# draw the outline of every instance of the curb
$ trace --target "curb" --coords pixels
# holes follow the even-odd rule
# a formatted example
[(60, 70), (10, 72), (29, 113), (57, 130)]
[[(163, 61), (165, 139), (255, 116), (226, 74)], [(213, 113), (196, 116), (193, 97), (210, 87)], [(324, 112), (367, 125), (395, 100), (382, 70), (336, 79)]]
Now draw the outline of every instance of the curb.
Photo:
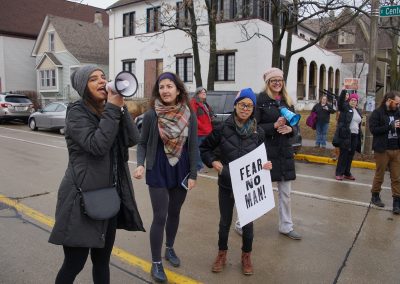
[[(300, 154), (296, 154), (295, 156), (295, 160), (305, 161), (313, 163), (336, 165), (337, 161), (332, 158), (310, 155)], [(357, 161), (353, 161), (352, 163), (352, 167), (360, 168), (364, 168), (374, 170), (376, 169), (376, 164), (371, 162)]]

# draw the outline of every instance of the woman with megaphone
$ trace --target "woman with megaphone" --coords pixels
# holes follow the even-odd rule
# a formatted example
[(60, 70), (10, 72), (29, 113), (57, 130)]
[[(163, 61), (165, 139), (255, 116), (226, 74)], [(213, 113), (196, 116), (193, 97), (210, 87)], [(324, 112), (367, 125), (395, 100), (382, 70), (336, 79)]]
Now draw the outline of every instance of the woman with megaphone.
[[(79, 68), (71, 74), (71, 84), (82, 99), (68, 105), (66, 118), (65, 137), (67, 145), (69, 158), (68, 166), (59, 188), (55, 218), (55, 224), (50, 235), (49, 243), (63, 246), (64, 254), (64, 260), (54, 283), (73, 283), (76, 277), (83, 268), (90, 252), (91, 259), (93, 264), (92, 273), (94, 283), (110, 283), (110, 276), (109, 263), (117, 228), (132, 231), (144, 231), (141, 218), (135, 201), (132, 182), (127, 161), (129, 160), (128, 147), (134, 146), (139, 140), (139, 132), (130, 115), (124, 103), (123, 97), (106, 89), (106, 77), (103, 71), (97, 65), (86, 65)], [(99, 218), (90, 214), (88, 203), (83, 202), (84, 198), (88, 192), (97, 195), (92, 205), (100, 212), (103, 217)], [(99, 194), (105, 190), (114, 192), (117, 197), (114, 203), (117, 209), (110, 213), (107, 209), (111, 203), (111, 199), (99, 198)]]
[(294, 135), (293, 126), (297, 123), (299, 118), (295, 113), (292, 101), (288, 94), (286, 89), (282, 70), (275, 68), (269, 68), (263, 75), (265, 86), (264, 90), (258, 95), (257, 101), (256, 116), (258, 124), (264, 131), (267, 156), (274, 166), (271, 171), (271, 178), (273, 182), (277, 182), (278, 189), (279, 209), (279, 232), (284, 235), (292, 239), (297, 240), (302, 239), (301, 235), (294, 230), (291, 213), (291, 181), (296, 179), (294, 156), (294, 152), (289, 139)]

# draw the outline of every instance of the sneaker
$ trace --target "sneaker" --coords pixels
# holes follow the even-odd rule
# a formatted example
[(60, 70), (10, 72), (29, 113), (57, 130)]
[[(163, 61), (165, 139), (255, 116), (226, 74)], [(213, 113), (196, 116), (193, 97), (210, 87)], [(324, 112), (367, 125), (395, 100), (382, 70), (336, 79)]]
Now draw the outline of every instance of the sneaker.
[(238, 219), (235, 223), (235, 232), (241, 236), (242, 236), (242, 232), (243, 233), (241, 226), (240, 228), (240, 223)]
[(167, 282), (167, 277), (164, 271), (163, 266), (161, 262), (153, 262), (152, 264), (151, 271), (151, 275), (152, 277), (156, 282), (163, 283)]
[(347, 175), (342, 176), (345, 178), (343, 179), (354, 180), (355, 180), (355, 177), (352, 175), (347, 176)]
[(279, 232), (282, 234), (294, 240), (301, 240), (302, 238), (302, 236), (293, 230), (287, 233)]
[(179, 267), (180, 265), (180, 260), (178, 256), (176, 254), (173, 248), (166, 247), (165, 252), (165, 259), (170, 262), (171, 265), (175, 267)]
[(336, 180), (341, 181), (343, 180), (343, 176), (336, 176), (336, 178), (335, 176)]

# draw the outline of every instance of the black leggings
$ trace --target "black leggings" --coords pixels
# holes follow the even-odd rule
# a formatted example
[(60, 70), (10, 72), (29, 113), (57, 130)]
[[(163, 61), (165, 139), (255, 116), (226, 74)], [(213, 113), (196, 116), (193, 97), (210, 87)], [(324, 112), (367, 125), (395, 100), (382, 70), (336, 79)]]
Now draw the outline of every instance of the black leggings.
[[(235, 203), (232, 191), (219, 187), (219, 206), (220, 212), (219, 235), (219, 240), (218, 242), (219, 250), (228, 250), (228, 240), (230, 228), (232, 222), (233, 208)], [(254, 234), (253, 231), (253, 222), (251, 222), (242, 227), (242, 251), (246, 253), (252, 251), (252, 246)]]
[(164, 232), (164, 227), (166, 232), (166, 247), (173, 247), (179, 224), (180, 215), (180, 211), (186, 197), (187, 191), (180, 187), (174, 189), (158, 188), (149, 187), (149, 191), (153, 210), (153, 219), (150, 231), (150, 241), (152, 257), (153, 262), (161, 262), (161, 251)]
[(94, 284), (110, 284), (110, 276), (109, 265), (111, 253), (115, 239), (117, 223), (116, 218), (112, 218), (109, 222), (106, 234), (105, 244), (105, 248), (95, 248), (71, 247), (63, 246), (64, 254), (65, 256), (63, 264), (56, 278), (55, 283), (58, 284), (68, 284), (73, 283), (76, 277), (84, 267), (90, 250), (91, 259), (93, 264), (92, 275)]
[(350, 148), (349, 149), (345, 148), (340, 148), (339, 158), (338, 158), (336, 170), (336, 176), (343, 176), (341, 175), (351, 176), (351, 166), (356, 150), (358, 143), (359, 138), (358, 134), (351, 134)]

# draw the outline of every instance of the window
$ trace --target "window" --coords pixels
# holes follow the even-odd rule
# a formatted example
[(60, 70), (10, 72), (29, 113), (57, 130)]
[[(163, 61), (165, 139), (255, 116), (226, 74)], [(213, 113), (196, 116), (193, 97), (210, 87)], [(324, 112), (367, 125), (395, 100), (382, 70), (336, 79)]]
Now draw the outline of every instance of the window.
[(181, 56), (176, 58), (176, 72), (182, 80), (182, 81), (187, 82), (193, 82), (193, 57), (191, 56)]
[(56, 87), (56, 72), (53, 68), (53, 70), (41, 70), (40, 73), (40, 86), (43, 88), (49, 88)]
[(280, 55), (282, 56), (280, 56), (279, 67), (282, 71), (283, 70), (283, 66), (285, 61), (285, 56)]
[(49, 38), (49, 51), (53, 52), (55, 49), (55, 36), (54, 32), (51, 32), (48, 34)]
[(177, 2), (176, 13), (176, 25), (181, 28), (184, 27), (188, 27), (191, 25), (190, 14), (186, 4), (186, 2)]
[(272, 12), (271, 1), (269, 0), (260, 0), (257, 2), (258, 8), (258, 16), (262, 19), (267, 21), (271, 21), (271, 10)]
[(128, 60), (122, 60), (122, 69), (123, 71), (127, 71), (133, 73), (134, 75), (136, 71), (136, 67), (135, 60), (130, 59)]
[(153, 8), (147, 9), (147, 32), (155, 32), (160, 30), (161, 28), (161, 23), (160, 18), (161, 14), (160, 11), (160, 7), (155, 7)]
[(234, 81), (235, 79), (235, 54), (233, 53), (226, 53), (224, 54), (217, 54), (217, 60), (216, 77), (216, 81)]
[(123, 36), (127, 36), (134, 35), (135, 33), (135, 12), (131, 12), (129, 13), (123, 14)]

